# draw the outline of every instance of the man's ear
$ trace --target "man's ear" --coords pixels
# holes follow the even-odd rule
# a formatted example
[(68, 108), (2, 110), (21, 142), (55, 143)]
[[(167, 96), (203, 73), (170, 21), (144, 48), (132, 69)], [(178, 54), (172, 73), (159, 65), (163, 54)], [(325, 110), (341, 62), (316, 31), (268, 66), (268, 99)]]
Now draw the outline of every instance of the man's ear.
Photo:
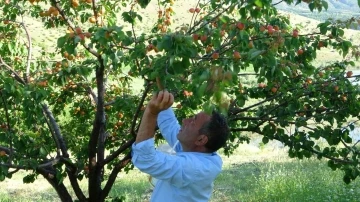
[(196, 142), (194, 143), (198, 146), (205, 145), (208, 141), (208, 137), (205, 135), (199, 135), (197, 138)]

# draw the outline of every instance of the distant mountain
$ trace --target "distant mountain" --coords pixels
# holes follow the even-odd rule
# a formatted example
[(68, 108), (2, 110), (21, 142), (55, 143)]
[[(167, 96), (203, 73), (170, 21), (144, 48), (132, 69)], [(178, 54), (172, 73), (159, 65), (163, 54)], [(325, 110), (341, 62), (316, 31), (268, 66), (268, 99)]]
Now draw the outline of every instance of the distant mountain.
[[(283, 2), (275, 6), (280, 10), (292, 13), (320, 21), (324, 21), (328, 19), (339, 20), (345, 20), (354, 17), (360, 18), (360, 8), (356, 0), (325, 0), (328, 4), (328, 10), (322, 10), (321, 12), (315, 11), (311, 12), (308, 6), (308, 4), (303, 2), (297, 5), (293, 4), (294, 5), (288, 5)], [(352, 29), (360, 30), (360, 26), (356, 23), (353, 23)]]
[[(360, 9), (360, 8), (356, 0), (325, 0), (328, 4), (328, 11), (351, 12), (358, 13), (359, 15)], [(286, 3), (282, 2), (283, 3), (278, 4), (277, 8), (282, 9), (286, 9), (289, 7)], [(297, 5), (295, 6), (303, 9), (308, 8), (308, 4), (303, 2)], [(289, 6), (292, 7), (293, 7), (293, 5)]]
[(359, 5), (357, 4), (356, 0), (329, 0), (329, 10), (331, 4), (331, 8), (337, 10), (335, 9), (347, 10), (351, 11), (358, 12), (360, 11)]
[(287, 4), (283, 2), (277, 5), (276, 8), (280, 9), (281, 10), (293, 13), (314, 19), (318, 20), (323, 21), (329, 18), (344, 20), (344, 19), (348, 19), (355, 16), (356, 17), (360, 17), (360, 8), (358, 4), (357, 5), (357, 0), (324, 0), (329, 3), (328, 4), (328, 10), (324, 10), (320, 12), (316, 11), (311, 12), (308, 6), (308, 4), (303, 2), (297, 5), (293, 4), (294, 5), (287, 5)]

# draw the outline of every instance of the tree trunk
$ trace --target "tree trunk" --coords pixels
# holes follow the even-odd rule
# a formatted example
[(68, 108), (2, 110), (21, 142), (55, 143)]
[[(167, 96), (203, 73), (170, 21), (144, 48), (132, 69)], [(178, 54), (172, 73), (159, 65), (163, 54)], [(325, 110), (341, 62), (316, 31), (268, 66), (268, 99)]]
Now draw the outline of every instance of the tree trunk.
[(52, 186), (56, 191), (59, 197), (62, 202), (72, 202), (73, 200), (67, 189), (64, 184), (57, 179), (54, 174), (51, 174), (48, 170), (42, 169), (37, 169), (37, 170)]
[(49, 182), (53, 187), (56, 191), (59, 197), (62, 202), (71, 202), (73, 201), (72, 198), (64, 184), (62, 183), (59, 184), (58, 180), (54, 180), (48, 179)]

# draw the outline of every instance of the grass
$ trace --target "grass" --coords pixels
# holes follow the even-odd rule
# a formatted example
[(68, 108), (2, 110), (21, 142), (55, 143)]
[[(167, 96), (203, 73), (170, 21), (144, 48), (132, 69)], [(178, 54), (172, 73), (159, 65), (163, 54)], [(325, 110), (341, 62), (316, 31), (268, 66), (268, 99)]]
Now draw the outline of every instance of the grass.
[[(360, 183), (357, 181), (349, 185), (345, 185), (342, 181), (342, 176), (341, 172), (334, 172), (329, 169), (324, 162), (316, 160), (304, 160), (300, 161), (278, 162), (258, 162), (235, 165), (225, 169), (216, 182), (219, 192), (215, 192), (213, 201), (245, 201), (249, 202), (254, 201), (269, 201), (273, 202), (278, 201), (289, 201), (293, 202), (302, 201), (357, 201), (360, 197)], [(231, 178), (231, 183), (228, 183)]]
[[(219, 175), (214, 184), (214, 191), (210, 202), (235, 202), (239, 201), (254, 202), (278, 202), (297, 202), (310, 201), (323, 202), (332, 201), (347, 202), (358, 201), (360, 198), (360, 181), (357, 180), (348, 185), (344, 184), (342, 180), (343, 173), (339, 170), (333, 171), (326, 165), (326, 161), (321, 161), (314, 159), (299, 160), (295, 159), (289, 159), (286, 153), (286, 149), (280, 146), (275, 142), (270, 143), (262, 147), (253, 142), (249, 144), (242, 144), (231, 157), (226, 157), (220, 152), (224, 160), (223, 172)], [(15, 178), (1, 183), (4, 188), (0, 189), (0, 202), (28, 202), (32, 201), (41, 202), (60, 201), (55, 192), (45, 180), (41, 178), (32, 184), (22, 184), (21, 180), (21, 176), (15, 174)], [(124, 197), (126, 202), (137, 202), (146, 201), (151, 194), (152, 186), (149, 182), (147, 175), (137, 170), (133, 170), (127, 175), (121, 171), (118, 177), (109, 196), (111, 198)], [(86, 179), (80, 182), (82, 189), (86, 190), (87, 184)], [(68, 180), (64, 183), (69, 186)], [(23, 176), (25, 173), (19, 174)]]

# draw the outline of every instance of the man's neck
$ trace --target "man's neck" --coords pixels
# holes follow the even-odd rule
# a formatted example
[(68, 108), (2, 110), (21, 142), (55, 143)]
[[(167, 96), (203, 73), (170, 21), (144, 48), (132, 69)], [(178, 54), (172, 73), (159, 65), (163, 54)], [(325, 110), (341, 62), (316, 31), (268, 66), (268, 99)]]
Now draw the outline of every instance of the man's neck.
[(183, 151), (186, 152), (192, 152), (207, 153), (212, 153), (208, 151), (204, 146), (200, 147), (196, 147), (188, 148), (186, 146), (182, 145)]

